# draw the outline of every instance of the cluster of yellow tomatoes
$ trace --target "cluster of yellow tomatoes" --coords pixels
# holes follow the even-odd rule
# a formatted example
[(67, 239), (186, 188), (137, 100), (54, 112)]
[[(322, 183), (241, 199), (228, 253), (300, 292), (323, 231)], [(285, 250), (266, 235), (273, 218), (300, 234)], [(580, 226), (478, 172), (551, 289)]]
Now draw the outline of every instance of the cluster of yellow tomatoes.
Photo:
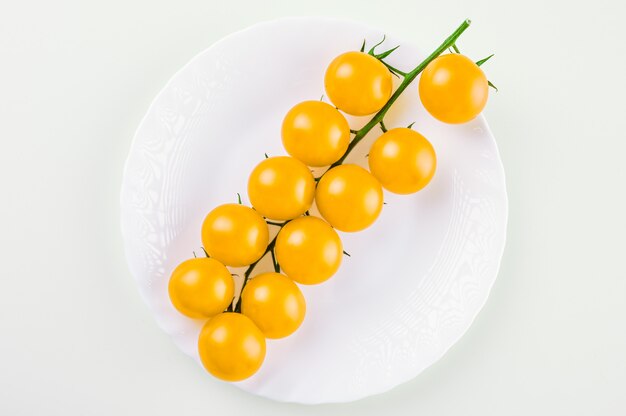
[[(326, 281), (339, 269), (343, 253), (342, 241), (336, 231), (355, 232), (369, 227), (378, 217), (383, 205), (383, 188), (400, 195), (417, 192), (429, 183), (436, 170), (435, 151), (428, 140), (411, 128), (394, 128), (384, 132), (373, 144), (368, 155), (369, 171), (357, 165), (342, 163), (350, 144), (351, 129), (343, 113), (359, 116), (377, 113), (392, 96), (392, 72), (379, 58), (364, 52), (347, 52), (335, 58), (328, 67), (324, 79), (327, 96), (333, 105), (320, 101), (305, 101), (296, 105), (286, 114), (282, 126), (282, 141), (288, 156), (268, 157), (255, 167), (249, 178), (247, 191), (252, 207), (234, 203), (218, 206), (207, 215), (202, 226), (202, 242), (208, 257), (190, 259), (179, 265), (172, 274), (169, 284), (170, 299), (177, 310), (191, 318), (207, 320), (199, 335), (198, 350), (202, 363), (211, 374), (223, 380), (238, 381), (249, 377), (259, 369), (265, 357), (266, 338), (282, 338), (291, 334), (302, 324), (307, 306), (297, 283), (311, 286)], [(482, 111), (487, 99), (487, 80), (478, 66), (462, 54), (451, 54), (438, 57), (425, 68), (418, 85), (423, 106), (436, 118), (447, 123), (462, 123), (472, 119)], [(239, 299), (235, 305), (235, 286), (228, 267), (249, 267)], [(247, 276), (258, 261), (270, 252), (276, 272)], [(331, 166), (320, 178), (314, 178), (310, 168)], [(310, 216), (308, 211), (314, 201), (322, 218)], [(269, 225), (280, 228), (276, 237), (269, 241)]]

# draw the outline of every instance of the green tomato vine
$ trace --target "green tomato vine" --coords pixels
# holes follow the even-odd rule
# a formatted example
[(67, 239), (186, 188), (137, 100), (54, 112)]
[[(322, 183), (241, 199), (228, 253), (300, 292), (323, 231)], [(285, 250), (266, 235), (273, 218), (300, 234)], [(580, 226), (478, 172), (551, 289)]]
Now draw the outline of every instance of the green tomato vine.
[[(374, 50), (384, 42), (385, 37), (371, 48), (367, 53), (376, 58), (386, 66), (392, 74), (402, 80), (400, 84), (383, 107), (379, 110), (365, 126), (358, 130), (349, 130), (354, 136), (343, 156), (329, 167), (327, 171), (343, 163), (351, 152), (358, 144), (377, 124), (383, 132), (387, 131), (384, 121), (384, 117), (399, 97), (406, 89), (427, 66), (431, 62), (451, 47), (456, 53), (460, 53), (456, 45), (456, 41), (471, 24), (470, 20), (466, 18), (451, 35), (447, 38), (424, 60), (409, 72), (405, 72), (390, 65), (383, 60), (397, 50), (398, 46), (377, 54)], [(271, 252), (273, 269), (280, 273), (280, 266), (277, 261), (275, 253), (276, 235), (269, 243), (263, 255), (248, 267), (244, 273), (244, 278), (238, 301), (235, 305), (231, 304), (227, 311), (241, 312), (241, 293), (245, 287), (253, 271), (258, 264), (267, 254)], [(266, 219), (267, 226), (274, 226), (280, 229), (290, 221), (276, 222)], [(477, 62), (479, 66), (491, 58), (492, 55)], [(365, 39), (360, 49), (361, 53), (365, 51)], [(238, 193), (238, 203), (242, 202)], [(320, 177), (315, 180), (319, 181)]]

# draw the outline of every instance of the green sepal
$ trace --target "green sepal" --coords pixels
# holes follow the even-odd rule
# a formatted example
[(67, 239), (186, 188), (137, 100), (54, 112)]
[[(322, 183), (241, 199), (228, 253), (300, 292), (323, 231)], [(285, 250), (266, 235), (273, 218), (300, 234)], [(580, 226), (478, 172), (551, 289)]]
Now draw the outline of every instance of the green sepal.
[(495, 55), (493, 54), (492, 54), (487, 57), (476, 62), (476, 65), (480, 67), (480, 66), (486, 62)]

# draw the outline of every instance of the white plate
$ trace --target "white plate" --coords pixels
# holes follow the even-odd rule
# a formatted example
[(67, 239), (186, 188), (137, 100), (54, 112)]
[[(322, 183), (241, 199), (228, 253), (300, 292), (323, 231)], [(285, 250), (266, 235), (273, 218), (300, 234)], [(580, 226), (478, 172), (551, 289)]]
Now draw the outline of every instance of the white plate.
[[(438, 170), (429, 187), (410, 197), (385, 193), (386, 204), (377, 223), (361, 233), (340, 234), (351, 257), (346, 257), (338, 274), (322, 285), (302, 287), (307, 301), (307, 316), (301, 328), (289, 338), (268, 341), (267, 357), (260, 371), (237, 387), (275, 400), (308, 403), (346, 402), (385, 391), (412, 378), (441, 357), (468, 328), (485, 301), (497, 274), (506, 234), (507, 202), (504, 175), (496, 144), (483, 117), (463, 125), (446, 125), (433, 120), (420, 105), (416, 83), (407, 89), (386, 118), (387, 127), (404, 126), (416, 120), (414, 128), (431, 140), (438, 155)], [(295, 103), (322, 96), (324, 68), (338, 53), (359, 48), (364, 37), (370, 45), (382, 39), (383, 32), (358, 23), (306, 17), (262, 23), (229, 36), (198, 55), (172, 78), (150, 106), (136, 133), (126, 166), (121, 195), (122, 229), (128, 261), (140, 291), (161, 326), (187, 355), (197, 360), (196, 341), (201, 323), (184, 318), (173, 309), (166, 294), (169, 275), (176, 264), (200, 251), (200, 225), (207, 212), (219, 204), (236, 201), (237, 191), (246, 199), (247, 175), (265, 154), (283, 155), (279, 130), (283, 116)], [(388, 60), (395, 66), (409, 71), (426, 56), (409, 42), (389, 36), (382, 48), (402, 45)], [(381, 131), (374, 129), (349, 160), (365, 164), (366, 147)], [(349, 119), (354, 129), (365, 123), (367, 118)]]

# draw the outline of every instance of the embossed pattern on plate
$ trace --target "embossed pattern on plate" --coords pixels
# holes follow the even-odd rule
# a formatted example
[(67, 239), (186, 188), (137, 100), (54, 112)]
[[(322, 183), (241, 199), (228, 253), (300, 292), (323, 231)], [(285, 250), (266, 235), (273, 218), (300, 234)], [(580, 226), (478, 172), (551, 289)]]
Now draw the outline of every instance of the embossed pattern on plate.
[[(438, 158), (438, 170), (429, 187), (410, 197), (385, 193), (386, 205), (376, 225), (358, 234), (340, 234), (351, 257), (345, 258), (339, 273), (323, 285), (302, 287), (307, 301), (307, 316), (301, 328), (290, 338), (268, 341), (267, 358), (261, 370), (249, 380), (235, 384), (244, 390), (277, 400), (305, 403), (345, 402), (380, 393), (410, 379), (440, 358), (466, 331), (487, 298), (498, 271), (506, 236), (507, 202), (503, 170), (495, 141), (483, 117), (463, 125), (444, 125), (431, 118), (420, 105), (415, 84), (404, 93), (385, 120), (388, 126), (404, 126), (411, 123), (434, 144)], [(381, 39), (383, 32), (354, 22), (315, 18), (300, 18), (263, 23), (229, 36), (198, 55), (172, 78), (151, 105), (134, 138), (126, 166), (121, 193), (122, 229), (128, 262), (143, 297), (160, 325), (186, 354), (197, 360), (196, 341), (202, 322), (189, 320), (176, 312), (167, 298), (167, 281), (174, 266), (200, 249), (199, 227), (206, 213), (217, 204), (236, 201), (236, 191), (245, 196), (247, 174), (264, 156), (285, 154), (280, 142), (280, 125), (285, 112), (300, 100), (317, 99), (323, 92), (323, 76), (326, 65), (340, 52), (357, 49), (364, 37), (371, 44)], [(425, 55), (410, 43), (388, 36), (384, 46), (402, 45), (389, 59), (395, 67), (412, 69)], [(364, 165), (367, 146), (381, 133), (375, 129), (348, 161)], [(368, 118), (348, 118), (354, 129), (365, 123)]]

